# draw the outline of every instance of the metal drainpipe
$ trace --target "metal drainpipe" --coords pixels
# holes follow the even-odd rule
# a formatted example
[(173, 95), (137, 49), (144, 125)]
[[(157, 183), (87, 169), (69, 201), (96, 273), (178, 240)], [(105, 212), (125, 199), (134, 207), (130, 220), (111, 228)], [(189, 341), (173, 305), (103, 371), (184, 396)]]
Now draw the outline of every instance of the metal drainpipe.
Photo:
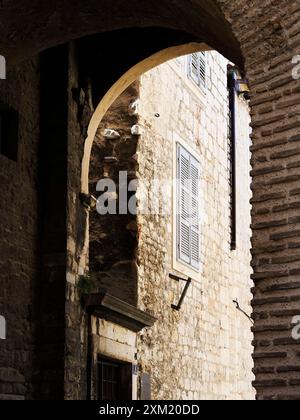
[(237, 214), (236, 197), (237, 199), (236, 183), (237, 179), (236, 172), (236, 106), (237, 84), (237, 73), (234, 67), (230, 66), (228, 70), (228, 79), (229, 99), (229, 103), (231, 118), (231, 154), (232, 176), (232, 197), (231, 220), (232, 225), (231, 240), (231, 249), (232, 251), (237, 249), (237, 229), (236, 231)]

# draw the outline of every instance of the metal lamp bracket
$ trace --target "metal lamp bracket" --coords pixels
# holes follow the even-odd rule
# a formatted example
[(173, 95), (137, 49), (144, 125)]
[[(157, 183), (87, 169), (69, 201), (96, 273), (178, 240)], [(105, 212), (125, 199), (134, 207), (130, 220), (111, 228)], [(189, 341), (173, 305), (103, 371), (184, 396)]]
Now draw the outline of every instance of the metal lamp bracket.
[(177, 305), (171, 305), (172, 309), (177, 310), (175, 311), (180, 311), (181, 308), (188, 291), (189, 288), (192, 282), (192, 279), (190, 278), (187, 279), (176, 276), (172, 274), (170, 274), (169, 277), (174, 280), (178, 282), (183, 281), (186, 283), (179, 301)]

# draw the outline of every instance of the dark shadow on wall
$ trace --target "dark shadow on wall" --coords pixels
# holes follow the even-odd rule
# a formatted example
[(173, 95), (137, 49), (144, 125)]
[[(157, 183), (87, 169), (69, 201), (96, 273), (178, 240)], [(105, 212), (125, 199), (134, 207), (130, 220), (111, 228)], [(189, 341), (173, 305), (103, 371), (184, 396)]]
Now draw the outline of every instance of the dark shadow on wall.
[[(94, 285), (98, 289), (103, 288), (107, 290), (113, 295), (133, 305), (137, 305), (137, 275), (135, 259), (138, 237), (138, 230), (136, 216), (130, 214), (100, 215), (95, 208), (90, 215), (90, 269)], [(119, 210), (119, 171), (126, 171), (128, 175), (128, 183), (136, 177), (137, 163), (135, 157), (139, 137), (131, 134), (131, 129), (137, 122), (137, 117), (129, 114), (129, 105), (136, 100), (138, 93), (138, 81), (124, 92), (107, 112), (99, 127), (92, 151), (90, 170), (90, 193), (97, 197), (102, 193), (96, 191), (96, 187), (99, 180), (108, 178), (114, 181), (117, 187), (118, 198), (116, 203)], [(105, 136), (105, 129), (116, 130), (120, 137), (112, 139)]]
[(143, 60), (164, 49), (178, 45), (182, 45), (197, 41), (196, 37), (186, 33), (169, 29), (156, 27), (150, 28), (134, 28), (126, 29), (100, 34), (89, 36), (77, 41), (79, 52), (79, 62), (81, 65), (81, 78), (84, 80), (90, 79), (92, 86), (94, 108), (96, 107), (102, 98), (115, 82), (132, 67)]
[(68, 132), (68, 45), (49, 50), (41, 54), (40, 61), (41, 70), (40, 91), (40, 152), (39, 157), (40, 169), (39, 184), (41, 223), (41, 274), (39, 286), (37, 347), (36, 356), (36, 399), (58, 400), (64, 398), (64, 357), (65, 335), (65, 300), (67, 232), (66, 228), (67, 212), (67, 180)]

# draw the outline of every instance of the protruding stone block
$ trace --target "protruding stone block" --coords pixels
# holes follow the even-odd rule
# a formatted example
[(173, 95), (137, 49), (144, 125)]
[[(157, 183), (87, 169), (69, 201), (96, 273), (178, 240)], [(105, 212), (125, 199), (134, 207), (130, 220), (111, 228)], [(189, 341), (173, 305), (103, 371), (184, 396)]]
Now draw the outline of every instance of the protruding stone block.
[(116, 140), (120, 138), (120, 134), (115, 130), (111, 129), (105, 129), (103, 133), (104, 137), (107, 139), (112, 140)]

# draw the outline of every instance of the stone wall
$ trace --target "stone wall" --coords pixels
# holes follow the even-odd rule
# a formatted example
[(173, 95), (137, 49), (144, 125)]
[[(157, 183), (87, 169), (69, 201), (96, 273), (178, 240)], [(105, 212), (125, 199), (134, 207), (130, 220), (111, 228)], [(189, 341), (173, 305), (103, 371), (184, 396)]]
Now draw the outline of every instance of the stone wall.
[(67, 400), (79, 400), (86, 399), (87, 393), (87, 380), (88, 324), (88, 317), (82, 306), (81, 299), (85, 284), (81, 285), (80, 280), (86, 273), (88, 261), (88, 251), (86, 247), (86, 238), (88, 234), (88, 209), (84, 206), (80, 196), (80, 181), (77, 176), (80, 171), (83, 148), (88, 122), (93, 111), (89, 94), (89, 86), (85, 77), (80, 75), (78, 63), (76, 46), (71, 42), (68, 51), (68, 95), (67, 99), (68, 111), (68, 151), (67, 170), (68, 174), (67, 185), (67, 205), (66, 226), (67, 230), (66, 247), (66, 269), (64, 301), (65, 305), (65, 325), (64, 380), (64, 392), (63, 397)]
[[(183, 139), (183, 145), (191, 148), (200, 160), (201, 186), (201, 273), (192, 273), (174, 263), (173, 251), (174, 235), (171, 202), (168, 215), (139, 215), (138, 220), (140, 234), (138, 256), (138, 279), (139, 305), (143, 310), (150, 311), (158, 320), (154, 327), (140, 334), (138, 344), (138, 359), (140, 370), (151, 374), (153, 399), (253, 399), (255, 394), (252, 385), (252, 345), (251, 322), (242, 314), (236, 310), (233, 300), (237, 299), (244, 310), (251, 314), (250, 225), (250, 194), (249, 113), (247, 103), (242, 99), (238, 99), (237, 168), (237, 251), (230, 251), (230, 228), (228, 166), (227, 154), (228, 126), (227, 61), (216, 52), (208, 53), (207, 88), (205, 92), (187, 78), (186, 57), (161, 66), (141, 77), (139, 124), (145, 129), (138, 146), (139, 178), (148, 182), (152, 179), (170, 180), (174, 169), (174, 144), (179, 139)], [(180, 312), (175, 312), (170, 305), (177, 303), (184, 285), (168, 278), (170, 273), (186, 276), (191, 274), (193, 281)]]
[[(90, 7), (92, 1), (81, 3), (71, 16), (68, 1), (58, 13), (61, 18), (49, 19), (51, 4), (33, 9), (24, 2), (23, 7), (27, 10), (26, 21), (15, 2), (8, 2), (1, 10), (4, 34), (1, 40), (1, 54), (6, 55), (10, 66), (13, 59), (32, 57), (36, 52), (98, 30), (106, 31), (136, 25), (173, 27), (192, 34), (191, 39), (207, 42), (236, 58), (240, 64), (245, 57), (247, 75), (251, 88), (251, 108), (253, 123), (252, 149), (253, 181), (253, 263), (255, 287), (253, 291), (255, 298), (253, 302), (255, 322), (254, 330), (256, 387), (259, 399), (286, 399), (299, 398), (299, 342), (291, 340), (292, 316), (298, 315), (299, 287), (299, 231), (297, 182), (299, 175), (298, 155), (299, 131), (299, 81), (292, 78), (292, 57), (299, 53), (299, 3), (280, 0), (231, 1), (227, 0), (207, 1), (198, 9), (186, 1), (176, 2), (171, 10), (163, 0), (158, 5), (150, 1), (141, 1), (118, 8), (118, 15), (107, 15), (97, 2), (96, 7)], [(17, 166), (1, 157), (1, 213), (3, 221), (1, 236), (1, 310), (8, 319), (8, 340), (1, 342), (1, 394), (19, 397), (30, 396), (33, 382), (31, 376), (33, 355), (31, 342), (35, 316), (29, 307), (35, 301), (32, 297), (38, 289), (35, 285), (35, 279), (39, 280), (37, 265), (40, 247), (35, 252), (38, 234), (36, 180), (39, 105), (36, 59), (29, 63), (22, 63), (22, 67), (6, 81), (1, 82), (1, 98), (22, 111), (20, 153)], [(78, 277), (86, 265), (82, 262), (74, 244), (80, 243), (80, 233), (87, 223), (79, 203), (80, 184), (78, 180), (80, 172), (80, 162), (87, 125), (77, 120), (80, 102), (77, 107), (72, 103), (74, 130), (73, 141), (77, 143), (69, 148), (69, 162), (72, 173), (72, 190), (68, 198), (70, 227), (75, 225), (68, 247), (69, 258), (67, 275), (68, 283), (67, 295), (73, 305), (66, 311), (73, 314), (69, 338), (73, 345), (65, 348), (71, 357), (78, 343), (77, 312), (81, 311), (75, 294)], [(78, 381), (76, 376), (66, 394), (75, 397), (84, 393), (75, 391)], [(85, 375), (83, 363), (75, 361), (78, 355), (71, 362), (81, 369), (81, 376)], [(126, 64), (127, 69), (142, 58), (133, 54), (132, 60)], [(157, 40), (152, 51), (158, 51), (163, 45)], [(15, 215), (6, 197), (8, 193), (14, 205)], [(67, 17), (70, 30), (60, 23)], [(15, 336), (10, 326), (21, 329)], [(7, 309), (12, 296), (15, 303)], [(115, 58), (114, 67), (118, 68), (119, 61)], [(216, 39), (216, 27), (221, 28)], [(68, 314), (65, 323), (69, 329)], [(88, 119), (94, 110), (89, 109)]]
[[(188, 78), (186, 69), (187, 57), (181, 58), (157, 68), (141, 77), (139, 91), (133, 91), (134, 87), (129, 88), (112, 106), (99, 127), (92, 154), (90, 177), (91, 194), (96, 194), (96, 182), (103, 177), (117, 179), (119, 170), (137, 170), (138, 179), (148, 187), (153, 179), (168, 181), (172, 179), (174, 166), (174, 145), (179, 138), (199, 156), (201, 169), (201, 273), (191, 273), (173, 262), (173, 229), (172, 198), (166, 215), (139, 215), (137, 221), (132, 216), (134, 238), (138, 234), (138, 248), (130, 241), (124, 241), (123, 234), (128, 228), (126, 217), (114, 216), (101, 217), (95, 209), (90, 216), (90, 265), (93, 278), (96, 272), (96, 287), (104, 287), (114, 295), (128, 302), (130, 284), (136, 283), (138, 294), (138, 306), (159, 319), (154, 327), (141, 333), (138, 340), (138, 359), (140, 374), (147, 373), (151, 375), (153, 399), (250, 399), (254, 397), (252, 369), (251, 323), (245, 316), (236, 310), (233, 300), (237, 299), (244, 310), (250, 314), (251, 287), (250, 250), (250, 166), (249, 109), (244, 99), (238, 99), (237, 148), (237, 251), (230, 251), (230, 197), (228, 151), (228, 122), (227, 61), (216, 53), (208, 53), (208, 71), (206, 92), (197, 86)], [(183, 285), (169, 278), (169, 273), (181, 275), (191, 275), (194, 280), (181, 312), (176, 312), (171, 307), (172, 303), (178, 303)], [(112, 268), (129, 253), (136, 261), (138, 268), (137, 277), (132, 278), (130, 283), (128, 276), (125, 289), (121, 273)], [(131, 132), (132, 125), (137, 123), (137, 118), (130, 115), (130, 104), (138, 97), (137, 112), (140, 130), (139, 141)], [(121, 137), (110, 140), (104, 137), (104, 129), (115, 129)], [(132, 155), (138, 160), (138, 167), (132, 167)], [(105, 157), (115, 157), (114, 162), (107, 163)], [(141, 199), (141, 190), (137, 194)]]
[[(104, 179), (110, 179), (114, 181), (117, 189), (115, 197), (117, 214), (113, 215), (109, 214), (100, 216), (96, 207), (90, 214), (89, 262), (90, 272), (97, 289), (104, 288), (117, 297), (133, 305), (137, 304), (137, 279), (135, 257), (137, 245), (137, 227), (135, 214), (119, 214), (120, 192), (120, 183), (119, 174), (122, 170), (127, 172), (126, 190), (130, 181), (135, 179), (137, 166), (136, 155), (138, 137), (131, 134), (131, 129), (137, 122), (137, 117), (131, 112), (130, 107), (138, 97), (139, 85), (135, 83), (123, 93), (106, 114), (99, 127), (92, 151), (90, 167), (90, 193), (97, 198), (104, 192), (97, 191), (97, 182)], [(110, 136), (105, 134), (105, 130), (115, 130), (114, 134)]]
[(39, 261), (38, 170), (39, 122), (39, 59), (34, 59), (8, 73), (7, 80), (0, 80), (0, 101), (19, 112), (18, 158), (16, 162), (0, 154), (0, 214), (1, 218), (0, 233), (0, 314), (5, 316), (7, 324), (7, 340), (0, 340), (0, 399), (22, 399), (32, 396), (35, 366), (34, 351), (36, 347), (36, 329), (37, 309), (36, 304), (39, 276)]

